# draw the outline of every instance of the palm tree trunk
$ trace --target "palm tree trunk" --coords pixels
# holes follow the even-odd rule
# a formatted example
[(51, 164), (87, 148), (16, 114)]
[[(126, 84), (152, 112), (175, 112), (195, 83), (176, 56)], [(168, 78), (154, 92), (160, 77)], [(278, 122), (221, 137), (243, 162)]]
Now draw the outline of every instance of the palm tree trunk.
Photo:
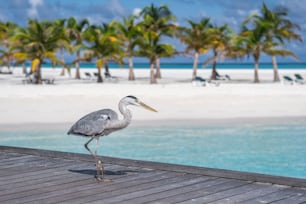
[(9, 73), (11, 71), (10, 64), (10, 57), (7, 57), (6, 65), (8, 70)]
[(75, 79), (81, 79), (80, 74), (80, 61), (79, 63), (80, 57), (80, 51), (77, 51), (77, 57), (76, 68), (76, 72)]
[(99, 68), (97, 67), (98, 70), (97, 83), (103, 83), (103, 79), (101, 75), (101, 68)]
[(109, 69), (108, 63), (106, 61), (105, 66), (105, 76), (111, 76)]
[(157, 80), (156, 80), (154, 72), (154, 67), (155, 63), (154, 60), (151, 60), (150, 65), (150, 83), (153, 84), (157, 84)]
[(22, 72), (23, 74), (27, 74), (26, 64), (25, 61), (22, 65)]
[(194, 53), (194, 57), (193, 70), (192, 79), (195, 79), (197, 75), (197, 71), (198, 63), (199, 54), (196, 52)]
[(131, 57), (129, 57), (128, 61), (129, 59), (129, 73), (128, 80), (133, 81), (135, 80), (134, 70), (133, 65), (133, 58)]
[[(62, 62), (64, 62), (64, 55), (63, 48), (61, 48), (60, 51)], [(65, 68), (62, 64), (62, 68), (61, 71), (60, 76), (64, 76), (65, 74)]]
[(278, 71), (277, 61), (276, 56), (273, 55), (272, 58), (273, 69), (274, 77), (273, 81), (275, 82), (279, 82), (280, 80), (280, 79)]
[(259, 68), (259, 59), (255, 57), (254, 70), (254, 83), (259, 83), (260, 81), (259, 80), (259, 76), (258, 72)]
[(61, 71), (60, 76), (64, 76), (65, 74), (65, 67), (62, 66), (62, 67)]
[(216, 80), (217, 76), (217, 72), (216, 68), (217, 62), (217, 57), (218, 53), (214, 51), (214, 55), (213, 62), (212, 71), (211, 78), (209, 79), (214, 80)]
[(36, 66), (38, 66), (36, 72), (36, 77), (34, 74), (34, 76), (36, 79), (35, 83), (38, 84), (42, 84), (42, 80), (41, 69), (42, 61), (40, 60), (39, 64)]
[(160, 63), (160, 58), (157, 58), (156, 61), (156, 72), (155, 77), (159, 79), (161, 79)]

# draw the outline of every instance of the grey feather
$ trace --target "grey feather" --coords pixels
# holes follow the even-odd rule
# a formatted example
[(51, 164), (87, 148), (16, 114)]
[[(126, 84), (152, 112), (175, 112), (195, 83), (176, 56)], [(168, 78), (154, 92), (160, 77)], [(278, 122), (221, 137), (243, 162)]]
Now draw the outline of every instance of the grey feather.
[(108, 122), (118, 120), (118, 116), (116, 112), (110, 109), (103, 109), (88, 114), (83, 117), (76, 122), (71, 128), (68, 132), (68, 134), (80, 135), (85, 136), (94, 136), (92, 135), (99, 136), (106, 135), (105, 128)]

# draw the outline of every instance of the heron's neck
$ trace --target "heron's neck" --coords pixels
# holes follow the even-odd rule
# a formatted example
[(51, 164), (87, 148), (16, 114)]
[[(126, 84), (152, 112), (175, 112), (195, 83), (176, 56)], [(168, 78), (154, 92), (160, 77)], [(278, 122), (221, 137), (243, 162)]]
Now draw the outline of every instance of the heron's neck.
[(130, 111), (124, 103), (120, 102), (119, 105), (119, 110), (122, 115), (123, 115), (123, 120), (121, 120), (127, 123), (127, 125), (131, 122), (132, 116), (132, 115)]
[(121, 129), (126, 127), (130, 124), (132, 117), (132, 115), (130, 111), (127, 107), (123, 102), (120, 102), (119, 105), (119, 110), (122, 115), (123, 115), (123, 119), (122, 120), (118, 120), (114, 121), (109, 125), (112, 126), (108, 128)]
[(106, 125), (108, 126), (105, 128), (110, 129), (117, 130), (122, 129), (126, 127), (130, 124), (132, 116), (130, 110), (127, 109), (126, 106), (120, 106), (119, 104), (119, 109), (122, 115), (123, 115), (123, 119), (121, 120), (117, 119), (119, 120), (114, 120), (110, 123)]

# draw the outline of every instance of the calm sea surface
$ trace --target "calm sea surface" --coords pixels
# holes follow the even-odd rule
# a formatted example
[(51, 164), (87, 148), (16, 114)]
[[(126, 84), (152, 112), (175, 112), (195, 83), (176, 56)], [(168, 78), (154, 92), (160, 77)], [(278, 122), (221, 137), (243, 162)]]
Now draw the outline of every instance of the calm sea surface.
[[(305, 135), (306, 129), (306, 124), (291, 124), (289, 125), (250, 125), (198, 127), (131, 127), (102, 138), (100, 140), (100, 154), (107, 156), (153, 161), (206, 167), (254, 172), (275, 175), (306, 178), (306, 139)], [(30, 131), (22, 132), (2, 131), (0, 134), (0, 144), (4, 145), (73, 152), (84, 153), (88, 153), (84, 148), (84, 144), (88, 139), (83, 137), (67, 135), (62, 131)], [(95, 148), (95, 141), (90, 146)]]

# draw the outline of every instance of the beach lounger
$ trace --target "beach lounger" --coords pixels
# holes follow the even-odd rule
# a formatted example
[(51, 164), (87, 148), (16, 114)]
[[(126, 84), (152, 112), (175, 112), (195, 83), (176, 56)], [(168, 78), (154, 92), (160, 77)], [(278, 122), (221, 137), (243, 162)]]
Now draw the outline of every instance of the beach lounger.
[(231, 79), (229, 75), (225, 74), (227, 75), (220, 75), (217, 71), (216, 73), (216, 79), (219, 80), (230, 80)]
[(22, 80), (22, 83), (25, 84), (34, 84), (34, 76), (32, 72), (28, 73), (25, 74), (25, 79)]
[(296, 82), (301, 84), (305, 84), (306, 81), (305, 80), (300, 74), (297, 73), (295, 74), (294, 75), (296, 79), (295, 80)]
[(0, 71), (0, 74), (13, 74), (13, 72), (11, 71)]
[(92, 79), (92, 77), (91, 73), (87, 72), (84, 73), (87, 79)]
[(26, 77), (26, 79), (23, 79), (22, 82), (24, 84), (30, 84), (34, 83), (33, 79), (30, 77)]
[(50, 79), (42, 79), (42, 82), (45, 84), (54, 84), (55, 80), (56, 79), (52, 78)]
[[(35, 81), (33, 77), (31, 77), (31, 75), (27, 77), (25, 78), (27, 79), (22, 80), (22, 83), (25, 84), (35, 84)], [(42, 83), (45, 84), (54, 84), (55, 80), (56, 79), (52, 78), (50, 79), (42, 79)]]
[(283, 77), (282, 84), (287, 84), (294, 85), (295, 84), (295, 80), (293, 80), (290, 76), (284, 75)]
[(105, 72), (104, 75), (106, 80), (113, 82), (118, 82), (118, 77), (115, 77), (113, 76), (109, 73)]
[(192, 81), (192, 85), (195, 86), (206, 86), (207, 85), (207, 81), (201, 77), (197, 77), (193, 80)]
[(220, 84), (220, 83), (204, 79), (204, 78), (198, 76), (193, 80), (192, 81), (192, 85), (195, 86), (211, 86), (209, 85), (219, 86)]

